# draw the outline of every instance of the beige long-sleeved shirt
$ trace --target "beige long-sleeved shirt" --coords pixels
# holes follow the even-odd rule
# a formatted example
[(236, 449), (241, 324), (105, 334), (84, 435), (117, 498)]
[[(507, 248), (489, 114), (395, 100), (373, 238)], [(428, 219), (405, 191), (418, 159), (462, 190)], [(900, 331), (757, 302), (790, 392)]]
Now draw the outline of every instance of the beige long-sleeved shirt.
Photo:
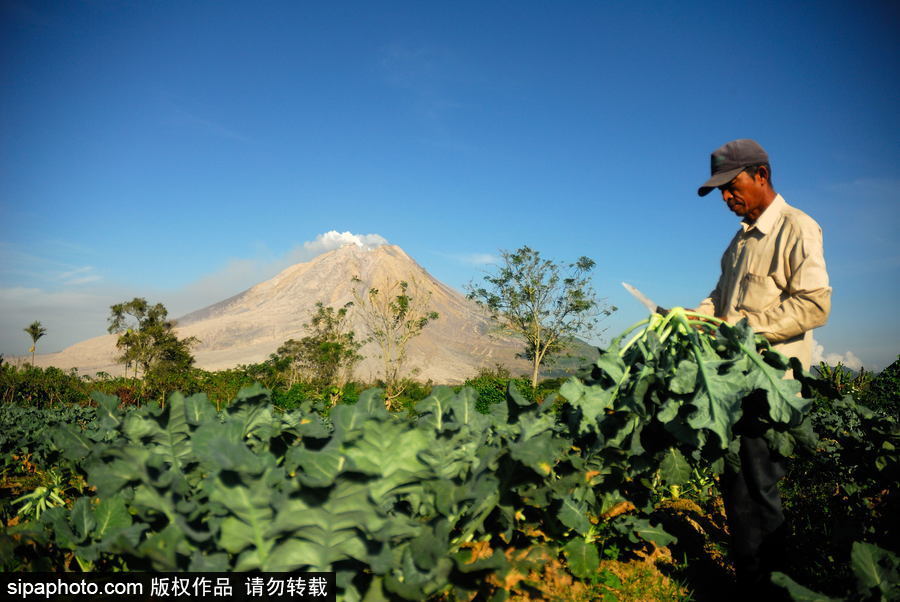
[(765, 336), (777, 350), (789, 357), (797, 357), (808, 370), (812, 353), (812, 330), (826, 323), (830, 309), (831, 290), (825, 264), (821, 229), (815, 221), (803, 212), (787, 204), (781, 195), (777, 196), (755, 222), (744, 221), (721, 259), (721, 275), (716, 286), (707, 298), (695, 310), (734, 323), (745, 316), (755, 331)]

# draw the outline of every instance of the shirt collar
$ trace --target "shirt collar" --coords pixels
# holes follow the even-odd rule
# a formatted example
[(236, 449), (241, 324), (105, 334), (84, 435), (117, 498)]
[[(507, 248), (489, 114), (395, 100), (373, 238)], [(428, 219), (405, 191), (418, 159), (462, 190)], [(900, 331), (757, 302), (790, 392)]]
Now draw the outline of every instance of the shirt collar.
[(742, 228), (745, 233), (754, 228), (758, 230), (764, 235), (769, 234), (785, 207), (787, 203), (779, 193), (770, 204), (754, 222), (748, 222), (745, 218), (741, 224)]

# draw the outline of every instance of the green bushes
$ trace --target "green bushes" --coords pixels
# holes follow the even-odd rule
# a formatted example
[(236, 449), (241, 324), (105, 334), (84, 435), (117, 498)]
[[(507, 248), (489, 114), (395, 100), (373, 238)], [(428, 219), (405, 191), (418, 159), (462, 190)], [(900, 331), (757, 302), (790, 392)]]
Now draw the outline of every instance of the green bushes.
[(484, 374), (465, 380), (465, 385), (474, 389), (478, 394), (478, 399), (475, 406), (477, 410), (483, 414), (488, 414), (492, 405), (506, 402), (506, 393), (510, 385), (514, 386), (524, 398), (530, 401), (535, 401), (535, 395), (530, 385), (530, 381), (524, 378), (513, 378)]
[[(124, 406), (139, 406), (149, 404), (161, 405), (170, 394), (176, 391), (186, 394), (205, 393), (218, 410), (225, 406), (243, 389), (259, 383), (271, 390), (275, 404), (285, 408), (293, 408), (304, 399), (324, 399), (331, 405), (337, 402), (352, 403), (357, 399), (362, 385), (358, 383), (349, 383), (338, 389), (332, 387), (318, 388), (310, 384), (299, 383), (288, 386), (283, 382), (276, 367), (268, 362), (225, 370), (209, 371), (195, 368), (173, 372), (154, 371), (143, 378), (112, 377), (107, 373), (98, 373), (96, 377), (78, 374), (76, 370), (66, 371), (53, 367), (43, 368), (28, 366), (18, 367), (5, 363), (0, 364), (0, 403), (13, 403), (40, 407), (75, 404), (92, 404), (90, 394), (94, 391), (117, 396)], [(430, 391), (430, 386), (413, 383), (407, 393), (412, 403), (426, 397)]]
[(881, 411), (888, 415), (900, 413), (900, 356), (896, 361), (886, 368), (873, 379), (866, 390), (862, 393), (861, 402), (875, 411)]
[(782, 485), (785, 512), (793, 532), (794, 548), (787, 557), (796, 559), (788, 572), (797, 582), (830, 595), (840, 595), (853, 588), (856, 580), (850, 561), (855, 541), (862, 540), (896, 552), (900, 525), (900, 437), (900, 399), (897, 376), (899, 363), (895, 362), (876, 377), (855, 375), (839, 366), (819, 371), (826, 386), (817, 394), (809, 415), (812, 428), (819, 440), (815, 452), (793, 459)]
[(66, 372), (55, 367), (43, 368), (26, 365), (20, 368), (3, 362), (0, 366), (0, 402), (5, 403), (16, 402), (41, 407), (54, 404), (74, 404), (81, 403), (88, 399), (89, 387), (74, 371)]

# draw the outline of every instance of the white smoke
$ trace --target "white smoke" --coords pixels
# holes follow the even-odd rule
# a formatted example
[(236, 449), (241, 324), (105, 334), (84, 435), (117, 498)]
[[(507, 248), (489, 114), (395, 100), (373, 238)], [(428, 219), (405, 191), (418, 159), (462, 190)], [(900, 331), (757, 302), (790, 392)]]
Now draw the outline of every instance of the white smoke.
[(362, 248), (369, 250), (388, 243), (385, 238), (377, 234), (354, 234), (348, 231), (340, 233), (334, 230), (318, 235), (313, 241), (304, 242), (301, 248), (294, 249), (293, 254), (299, 254), (302, 248), (302, 260), (308, 260), (322, 253), (336, 249), (348, 244), (354, 244)]
[(860, 370), (863, 366), (862, 361), (851, 351), (849, 350), (842, 354), (838, 353), (825, 353), (824, 346), (814, 339), (812, 341), (812, 365), (816, 365), (822, 362), (832, 366), (839, 364), (839, 363), (848, 368), (854, 370)]

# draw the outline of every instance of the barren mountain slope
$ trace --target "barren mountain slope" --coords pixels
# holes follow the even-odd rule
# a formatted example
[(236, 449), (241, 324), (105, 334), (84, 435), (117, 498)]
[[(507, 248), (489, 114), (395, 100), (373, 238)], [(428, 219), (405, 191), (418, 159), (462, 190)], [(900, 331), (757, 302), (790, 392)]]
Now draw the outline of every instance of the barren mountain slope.
[[(222, 369), (264, 360), (286, 340), (305, 336), (303, 324), (309, 321), (317, 301), (337, 308), (352, 300), (353, 276), (359, 276), (366, 290), (371, 287), (382, 289), (403, 279), (431, 293), (430, 308), (440, 314), (409, 347), (409, 366), (421, 369), (420, 379), (444, 383), (460, 382), (483, 366), (491, 367), (499, 361), (517, 373), (527, 372), (526, 363), (513, 357), (521, 345), (515, 340), (490, 336), (491, 324), (478, 307), (459, 293), (435, 279), (397, 246), (385, 245), (368, 250), (354, 245), (348, 245), (286, 269), (278, 275), (228, 299), (191, 313), (177, 320), (179, 337), (196, 336), (201, 342), (193, 350), (199, 368)], [(107, 335), (81, 342), (55, 354), (48, 354), (37, 358), (37, 365), (53, 365), (63, 368), (78, 367), (82, 374), (93, 374), (100, 369), (117, 375), (124, 369), (115, 363), (115, 336)], [(369, 344), (360, 351), (367, 358), (357, 367), (357, 377), (367, 380), (379, 376), (379, 365), (376, 346)], [(366, 333), (358, 316), (351, 310), (351, 321), (358, 337), (364, 338)]]

